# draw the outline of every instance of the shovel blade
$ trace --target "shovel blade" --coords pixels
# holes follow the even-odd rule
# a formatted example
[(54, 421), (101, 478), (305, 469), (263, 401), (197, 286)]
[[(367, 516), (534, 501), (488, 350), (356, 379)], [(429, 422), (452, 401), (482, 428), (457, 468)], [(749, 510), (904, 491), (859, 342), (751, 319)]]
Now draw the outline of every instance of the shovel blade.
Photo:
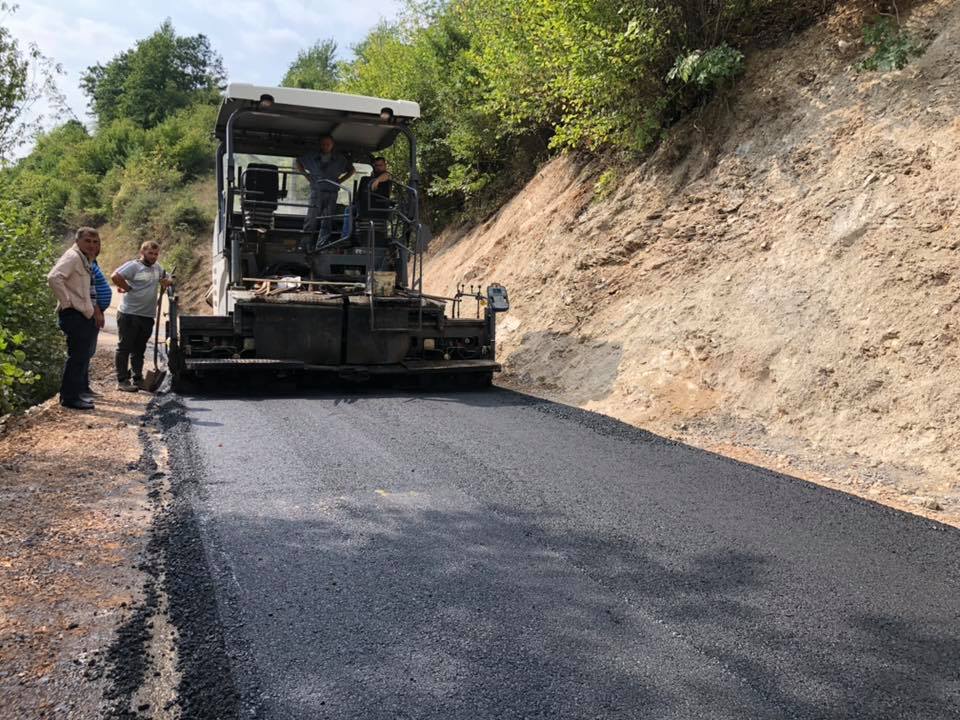
[(160, 387), (167, 373), (165, 370), (148, 370), (144, 377), (143, 387), (150, 392), (156, 392)]

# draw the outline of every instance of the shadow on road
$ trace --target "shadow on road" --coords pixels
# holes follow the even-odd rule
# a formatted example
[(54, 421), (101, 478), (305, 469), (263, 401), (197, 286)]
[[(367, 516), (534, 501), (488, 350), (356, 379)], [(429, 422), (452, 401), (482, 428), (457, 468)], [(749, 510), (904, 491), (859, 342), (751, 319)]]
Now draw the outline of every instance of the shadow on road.
[[(405, 447), (395, 428), (404, 422), (425, 436), (414, 456), (398, 455), (397, 467), (426, 476), (422, 483), (353, 477), (348, 451), (321, 482), (316, 457), (305, 454), (295, 472), (301, 492), (262, 472), (255, 484), (229, 469), (214, 481), (222, 504), (204, 507), (205, 528), (222, 552), (219, 586), (237, 597), (223, 606), (227, 623), (250, 651), (237, 654), (246, 668), (241, 674), (262, 684), (271, 717), (416, 718), (586, 717), (597, 718), (956, 718), (960, 701), (960, 534), (952, 529), (662, 438), (605, 417), (505, 390), (414, 393), (367, 387), (357, 392), (292, 390), (289, 397), (351, 405), (348, 437), (374, 438), (368, 470), (376, 472)], [(262, 454), (274, 437), (246, 419), (223, 432), (240, 434), (240, 450), (257, 441)], [(468, 407), (464, 413), (411, 411), (401, 419), (393, 406), (424, 400)], [(278, 397), (254, 390), (235, 395), (253, 403)], [(556, 437), (547, 453), (534, 446), (546, 437)], [(191, 401), (189, 415), (204, 409)]]
[(416, 717), (600, 717), (955, 718), (960, 662), (957, 604), (931, 608), (918, 598), (914, 611), (891, 617), (863, 611), (885, 598), (872, 597), (861, 606), (840, 591), (830, 605), (831, 588), (812, 588), (809, 595), (780, 596), (778, 558), (720, 546), (663, 561), (663, 549), (603, 534), (551, 532), (551, 518), (493, 506), (476, 513), (418, 509), (416, 496), (385, 496), (373, 505), (344, 499), (330, 511), (336, 519), (290, 522), (270, 517), (224, 516), (216, 523), (223, 538), (243, 537), (243, 548), (257, 548), (255, 557), (240, 557), (234, 569), (249, 622), (245, 627), (261, 668), (284, 673), (284, 690), (270, 699), (278, 717), (316, 717), (324, 707), (337, 707), (336, 717), (399, 717), (416, 707)]
[(481, 406), (530, 405), (550, 402), (502, 388), (474, 388), (461, 386), (457, 379), (434, 378), (423, 381), (375, 378), (364, 381), (354, 381), (330, 379), (279, 379), (272, 375), (260, 376), (252, 373), (240, 378), (227, 376), (207, 379), (201, 388), (192, 388), (191, 392), (182, 394), (189, 399), (241, 399), (253, 402), (263, 402), (281, 399), (303, 399), (334, 400), (339, 404), (352, 404), (375, 399), (406, 397), (412, 402), (423, 399)]

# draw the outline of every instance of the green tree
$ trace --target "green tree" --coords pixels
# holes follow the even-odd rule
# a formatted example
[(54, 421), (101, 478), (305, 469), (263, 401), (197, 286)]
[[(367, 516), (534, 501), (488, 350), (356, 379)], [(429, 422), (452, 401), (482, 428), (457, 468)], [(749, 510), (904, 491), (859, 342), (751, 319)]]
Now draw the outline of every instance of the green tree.
[(167, 20), (149, 37), (138, 42), (135, 47), (120, 54), (104, 65), (89, 66), (80, 83), (90, 100), (92, 113), (102, 127), (119, 118), (126, 118), (145, 128), (153, 127), (178, 110), (198, 102), (215, 102), (218, 88), (223, 82), (225, 74), (221, 58), (212, 48), (207, 37), (201, 34), (193, 36), (178, 36), (171, 22)]
[[(24, 105), (28, 98), (28, 77), (29, 63), (21, 52), (17, 42), (5, 27), (0, 27), (0, 155), (6, 157), (16, 142), (16, 137), (13, 131), (23, 113)], [(4, 5), (0, 9), (7, 10)]]
[(461, 209), (482, 213), (526, 179), (549, 153), (566, 150), (643, 152), (657, 140), (662, 128), (714, 92), (729, 87), (742, 69), (743, 59), (738, 47), (772, 40), (803, 27), (832, 6), (835, 0), (518, 0), (409, 0), (398, 23), (378, 25), (355, 49), (355, 59), (340, 66), (340, 88), (347, 92), (418, 100), (422, 114), (418, 129), (423, 178), (435, 211), (448, 218)]
[[(444, 222), (468, 206), (479, 207), (527, 174), (535, 161), (513, 134), (500, 132), (502, 125), (483, 105), (484, 87), (468, 54), (473, 42), (458, 7), (441, 3), (431, 3), (425, 16), (425, 4), (419, 3), (396, 24), (381, 23), (354, 49), (355, 59), (344, 67), (340, 88), (347, 92), (384, 97), (413, 99), (420, 103), (421, 115), (417, 128), (421, 175), (425, 187), (433, 197), (431, 206), (434, 222)], [(389, 159), (395, 168), (403, 167), (406, 161), (402, 144)], [(535, 133), (522, 128), (517, 134), (525, 138)]]
[(62, 345), (57, 328), (53, 300), (46, 286), (45, 277), (57, 254), (57, 244), (46, 228), (42, 217), (21, 202), (16, 188), (0, 185), (0, 326), (0, 413), (5, 413), (40, 401), (56, 390), (58, 376), (58, 366), (62, 360)]
[(507, 0), (460, 0), (474, 42), (470, 54), (486, 89), (484, 105), (509, 128), (552, 126), (554, 147), (598, 149), (611, 146), (643, 149), (656, 137), (659, 123), (660, 101), (663, 93), (662, 68), (666, 59), (664, 14), (650, 2), (613, 0), (533, 0), (520, 4)]
[(319, 90), (334, 90), (339, 83), (339, 70), (336, 58), (337, 50), (337, 43), (332, 39), (325, 39), (317, 42), (308, 49), (300, 51), (281, 81), (281, 86)]

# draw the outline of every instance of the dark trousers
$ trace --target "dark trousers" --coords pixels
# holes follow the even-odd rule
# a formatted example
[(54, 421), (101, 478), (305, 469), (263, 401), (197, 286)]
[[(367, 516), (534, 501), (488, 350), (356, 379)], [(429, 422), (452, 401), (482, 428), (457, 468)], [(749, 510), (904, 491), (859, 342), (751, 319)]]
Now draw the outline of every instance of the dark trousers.
[(320, 228), (319, 244), (325, 244), (329, 239), (331, 232), (333, 215), (337, 212), (336, 200), (338, 196), (336, 192), (327, 191), (325, 185), (322, 190), (312, 186), (308, 209), (304, 224), (304, 232), (308, 234), (300, 244), (312, 250), (313, 233), (317, 231), (318, 223)]
[(85, 391), (91, 354), (90, 349), (97, 332), (96, 321), (92, 318), (86, 318), (79, 310), (67, 309), (58, 312), (58, 326), (65, 335), (67, 344), (67, 356), (63, 371), (60, 393), (61, 402), (73, 402), (79, 400), (81, 393)]
[(143, 373), (144, 353), (153, 328), (154, 318), (117, 312), (117, 321), (119, 337), (115, 358), (115, 362), (118, 381), (122, 382), (127, 380), (132, 375), (135, 380), (142, 380)]

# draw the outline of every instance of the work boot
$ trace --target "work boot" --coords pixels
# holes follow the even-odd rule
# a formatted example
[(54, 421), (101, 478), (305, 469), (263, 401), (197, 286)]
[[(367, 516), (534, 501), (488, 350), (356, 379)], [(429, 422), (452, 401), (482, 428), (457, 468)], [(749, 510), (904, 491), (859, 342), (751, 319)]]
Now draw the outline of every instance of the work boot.
[(117, 390), (128, 392), (138, 392), (139, 388), (129, 379), (125, 379), (121, 380), (118, 380), (117, 386)]

